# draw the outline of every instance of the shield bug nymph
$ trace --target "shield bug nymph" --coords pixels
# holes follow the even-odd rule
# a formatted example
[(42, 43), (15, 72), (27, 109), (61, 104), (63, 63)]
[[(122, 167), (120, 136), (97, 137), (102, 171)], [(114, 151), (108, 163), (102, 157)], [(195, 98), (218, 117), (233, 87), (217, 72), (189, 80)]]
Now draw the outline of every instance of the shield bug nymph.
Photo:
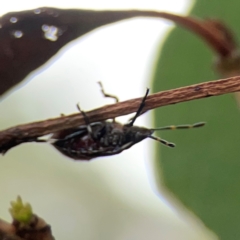
[[(90, 160), (97, 157), (108, 156), (117, 154), (131, 147), (137, 143), (147, 138), (150, 138), (160, 142), (169, 147), (175, 147), (175, 145), (163, 139), (153, 136), (154, 131), (161, 130), (186, 129), (201, 127), (206, 124), (202, 122), (191, 125), (168, 126), (154, 129), (150, 129), (133, 125), (135, 120), (140, 116), (144, 107), (147, 96), (149, 92), (148, 88), (136, 113), (129, 123), (125, 124), (124, 125), (115, 121), (115, 118), (111, 121), (103, 121), (90, 123), (88, 118), (85, 112), (81, 110), (78, 105), (79, 110), (83, 115), (86, 124), (73, 129), (61, 131), (54, 134), (51, 139), (52, 145), (63, 154), (75, 160)], [(109, 97), (114, 98), (118, 103), (118, 98), (105, 93), (100, 82), (101, 89), (105, 97)]]

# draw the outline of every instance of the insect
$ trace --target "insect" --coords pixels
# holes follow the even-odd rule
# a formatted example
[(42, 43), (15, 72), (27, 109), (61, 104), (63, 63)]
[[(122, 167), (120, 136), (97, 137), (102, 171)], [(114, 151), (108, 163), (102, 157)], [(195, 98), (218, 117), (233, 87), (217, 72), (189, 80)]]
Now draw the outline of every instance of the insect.
[[(88, 117), (85, 112), (80, 109), (79, 105), (77, 105), (79, 110), (84, 118), (85, 124), (76, 128), (68, 130), (64, 130), (56, 133), (51, 137), (53, 141), (52, 145), (63, 154), (75, 160), (90, 160), (98, 157), (114, 155), (119, 153), (131, 147), (137, 143), (147, 138), (153, 139), (169, 147), (175, 147), (175, 144), (167, 141), (158, 137), (152, 136), (153, 132), (159, 130), (164, 130), (183, 129), (196, 128), (204, 126), (205, 122), (196, 123), (192, 125), (167, 126), (153, 129), (143, 128), (145, 127), (134, 126), (134, 123), (141, 114), (144, 107), (147, 96), (149, 92), (148, 88), (136, 113), (129, 123), (123, 124), (116, 122), (114, 118), (112, 121), (103, 121), (90, 123)], [(105, 93), (101, 83), (100, 84), (102, 93), (106, 97), (114, 98), (118, 103), (118, 98), (109, 94)]]

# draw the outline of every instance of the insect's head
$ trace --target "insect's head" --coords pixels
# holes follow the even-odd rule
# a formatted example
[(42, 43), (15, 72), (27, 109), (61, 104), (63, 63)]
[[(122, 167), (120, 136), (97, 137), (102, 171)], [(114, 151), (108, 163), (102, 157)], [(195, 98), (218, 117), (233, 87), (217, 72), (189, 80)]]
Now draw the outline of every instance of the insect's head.
[(125, 134), (127, 138), (127, 139), (131, 139), (135, 143), (137, 143), (147, 138), (150, 138), (162, 143), (162, 144), (166, 145), (170, 147), (175, 147), (175, 144), (169, 142), (160, 138), (151, 135), (157, 130), (161, 130), (159, 129), (150, 129), (142, 127), (137, 126), (133, 126), (129, 127), (128, 125), (125, 125)]
[(186, 129), (194, 128), (198, 128), (204, 126), (205, 124), (204, 122), (201, 122), (190, 125), (180, 125), (176, 126), (174, 125), (168, 126), (152, 129), (145, 128), (143, 127), (133, 126), (125, 125), (128, 130), (126, 131), (128, 132), (127, 135), (133, 139), (136, 143), (142, 141), (143, 139), (150, 138), (159, 142), (169, 147), (175, 147), (175, 144), (167, 141), (158, 137), (152, 135), (155, 131), (164, 130)]
[(128, 137), (127, 138), (131, 139), (136, 143), (141, 141), (149, 137), (153, 134), (154, 130), (142, 127), (137, 126), (133, 126), (129, 127), (128, 125), (125, 125), (125, 130), (124, 134)]

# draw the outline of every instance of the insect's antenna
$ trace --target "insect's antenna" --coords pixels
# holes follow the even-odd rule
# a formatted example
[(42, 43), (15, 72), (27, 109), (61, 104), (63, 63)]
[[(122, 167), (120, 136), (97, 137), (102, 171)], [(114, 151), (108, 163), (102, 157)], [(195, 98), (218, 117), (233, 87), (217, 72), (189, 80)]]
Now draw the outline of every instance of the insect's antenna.
[(106, 97), (115, 99), (116, 103), (119, 102), (118, 96), (117, 98), (116, 96), (105, 93), (103, 86), (103, 85), (99, 80), (98, 84), (100, 85), (101, 91), (105, 98)]
[(195, 128), (202, 127), (207, 123), (203, 122), (198, 122), (200, 123), (196, 123), (191, 125), (176, 125), (178, 126), (173, 125), (161, 127), (159, 128), (151, 129), (149, 129), (154, 131), (159, 130), (169, 130), (182, 129), (186, 129)]
[(77, 107), (79, 111), (83, 116), (87, 129), (88, 133), (90, 134), (93, 139), (94, 139), (93, 131), (92, 130), (89, 119), (84, 111), (81, 110), (79, 103), (78, 102)]
[(132, 119), (130, 123), (127, 124), (127, 126), (133, 126), (133, 125), (135, 121), (141, 114), (143, 107), (144, 109), (145, 102), (149, 92), (149, 88), (147, 88), (145, 95), (143, 98), (141, 103), (135, 115)]
[(162, 143), (163, 144), (169, 147), (175, 147), (175, 144), (167, 141), (163, 139), (153, 136), (150, 136), (148, 137)]

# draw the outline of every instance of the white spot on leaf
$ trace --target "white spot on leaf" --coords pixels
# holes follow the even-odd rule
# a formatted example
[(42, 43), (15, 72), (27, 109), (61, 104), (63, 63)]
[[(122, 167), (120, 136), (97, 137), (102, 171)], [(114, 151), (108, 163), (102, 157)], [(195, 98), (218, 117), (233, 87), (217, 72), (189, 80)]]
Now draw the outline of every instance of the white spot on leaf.
[(36, 14), (40, 14), (41, 13), (41, 9), (35, 9), (34, 12)]
[(15, 23), (19, 20), (15, 17), (11, 17), (10, 20), (11, 23)]
[(57, 41), (58, 37), (62, 35), (62, 33), (63, 33), (61, 29), (57, 27), (52, 25), (50, 26), (46, 24), (45, 24), (43, 25), (42, 26), (42, 30), (44, 33), (44, 37), (48, 40), (53, 41)]
[(15, 38), (21, 38), (23, 36), (23, 32), (19, 30), (14, 30), (16, 31), (12, 31), (14, 32), (12, 33)]

